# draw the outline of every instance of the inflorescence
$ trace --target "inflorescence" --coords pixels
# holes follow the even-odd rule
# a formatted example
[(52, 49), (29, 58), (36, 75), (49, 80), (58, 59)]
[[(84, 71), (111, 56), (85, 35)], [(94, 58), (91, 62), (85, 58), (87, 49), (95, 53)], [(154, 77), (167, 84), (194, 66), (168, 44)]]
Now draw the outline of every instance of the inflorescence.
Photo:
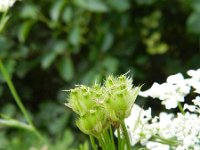
[(86, 134), (91, 135), (97, 137), (104, 131), (108, 129), (110, 125), (115, 127), (119, 127), (121, 122), (130, 115), (132, 107), (138, 94), (140, 90), (140, 87), (133, 87), (131, 78), (127, 78), (125, 74), (118, 77), (110, 76), (109, 75), (106, 79), (103, 85), (96, 83), (91, 87), (86, 86), (84, 85), (80, 85), (75, 88), (70, 90), (69, 98), (69, 103), (65, 104), (69, 107), (79, 116), (76, 123), (80, 130)]

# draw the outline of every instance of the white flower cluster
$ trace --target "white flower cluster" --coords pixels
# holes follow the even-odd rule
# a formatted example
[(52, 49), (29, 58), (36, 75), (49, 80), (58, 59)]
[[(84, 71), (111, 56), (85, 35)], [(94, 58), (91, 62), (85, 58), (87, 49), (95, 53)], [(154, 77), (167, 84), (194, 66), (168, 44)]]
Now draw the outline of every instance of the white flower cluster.
[(4, 12), (8, 10), (9, 8), (13, 6), (13, 4), (17, 1), (15, 0), (0, 0), (0, 12)]
[(176, 108), (178, 106), (178, 102), (184, 102), (184, 100), (185, 96), (189, 94), (192, 86), (193, 89), (194, 87), (195, 92), (199, 94), (200, 94), (200, 69), (196, 70), (190, 70), (186, 73), (190, 76), (190, 78), (184, 79), (183, 75), (181, 73), (175, 74), (177, 75), (172, 75), (167, 78), (167, 82), (162, 84), (154, 83), (153, 84), (151, 88), (146, 91), (140, 92), (139, 95), (143, 97), (148, 97), (157, 98), (161, 100), (163, 105), (165, 105), (166, 109)]
[(167, 77), (167, 82), (162, 84), (154, 83), (152, 87), (148, 90), (140, 93), (140, 95), (145, 97), (149, 96), (151, 97), (160, 99), (161, 103), (165, 105), (167, 109), (176, 108), (180, 102), (185, 102), (184, 97), (189, 94), (193, 92), (197, 95), (195, 99), (191, 101), (194, 104), (192, 105), (185, 104), (183, 109), (185, 112), (174, 114), (172, 113), (168, 114), (162, 111), (159, 116), (151, 117), (151, 109), (144, 110), (135, 104), (133, 108), (131, 114), (125, 121), (129, 133), (131, 145), (141, 144), (145, 148), (151, 150), (200, 150), (200, 95), (200, 69), (196, 70), (191, 70), (186, 73), (191, 77), (185, 80), (182, 74), (178, 74), (171, 76)]

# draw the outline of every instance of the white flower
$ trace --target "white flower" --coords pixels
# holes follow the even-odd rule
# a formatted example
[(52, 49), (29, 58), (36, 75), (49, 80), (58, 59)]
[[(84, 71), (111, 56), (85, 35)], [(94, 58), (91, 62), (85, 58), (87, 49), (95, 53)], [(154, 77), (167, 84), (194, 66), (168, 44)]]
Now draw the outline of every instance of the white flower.
[(200, 69), (196, 69), (198, 70), (191, 70), (187, 71), (187, 74), (193, 78), (193, 79), (200, 80)]
[(193, 112), (198, 112), (196, 113), (200, 114), (200, 96), (197, 96), (196, 98), (191, 101), (194, 103), (195, 111)]
[[(193, 92), (200, 93), (200, 69), (197, 70), (191, 70), (186, 73), (192, 78), (184, 79), (183, 75), (179, 73), (168, 77), (166, 83), (158, 84), (159, 83), (154, 83), (151, 88), (145, 91), (140, 92), (139, 95), (144, 97), (148, 97), (157, 98), (161, 100), (161, 104), (165, 105), (166, 109), (176, 108), (179, 102), (184, 102), (184, 110), (189, 110), (184, 113), (170, 114), (163, 112), (162, 111), (159, 115), (152, 118), (151, 113), (151, 109), (147, 110), (142, 110), (139, 106), (135, 106), (135, 110), (132, 110), (131, 115), (126, 121), (127, 126), (129, 127), (128, 130), (130, 137), (132, 147), (133, 146), (138, 143), (144, 146), (150, 150), (167, 150), (171, 149), (176, 150), (200, 150), (200, 97), (198, 94), (194, 100), (192, 100), (193, 104), (187, 104), (185, 100), (185, 96)], [(195, 90), (190, 90), (192, 86)], [(160, 144), (164, 142), (166, 144)]]
[(13, 4), (17, 1), (15, 0), (0, 0), (0, 12), (4, 12), (8, 10), (9, 8), (13, 6)]
[[(191, 148), (191, 147), (196, 149), (193, 150), (198, 150), (199, 145), (200, 141), (200, 117), (196, 114), (190, 113), (188, 112), (184, 115), (178, 112), (176, 116), (172, 114), (163, 113), (165, 112), (160, 113), (159, 117), (156, 117), (157, 119), (150, 117), (148, 118), (150, 111), (146, 111), (137, 106), (135, 107), (135, 111), (139, 109), (140, 113), (136, 113), (137, 117), (139, 114), (139, 120), (138, 117), (132, 122), (133, 127), (132, 128), (130, 123), (129, 126), (128, 132), (129, 132), (131, 144), (133, 146), (137, 143), (139, 143), (144, 146), (151, 150), (157, 150), (161, 149), (164, 150), (168, 150), (173, 147), (173, 149), (178, 150), (187, 150)], [(173, 141), (178, 145), (169, 146), (171, 145), (160, 144), (160, 139), (174, 139)], [(156, 141), (151, 141), (151, 137), (154, 137), (154, 135), (161, 137)], [(148, 115), (143, 115), (147, 113)], [(127, 118), (130, 119), (129, 124), (130, 122), (131, 118)], [(131, 117), (134, 118), (133, 116)]]
[(192, 105), (184, 104), (184, 108), (182, 109), (186, 110), (187, 109), (192, 112), (195, 112), (196, 108), (196, 106)]
[(192, 101), (196, 106), (200, 107), (200, 96), (198, 96), (193, 100)]
[(193, 87), (195, 89), (194, 93), (195, 92), (199, 94), (200, 94), (200, 80), (196, 80), (196, 78), (189, 78), (191, 79), (186, 79), (188, 85)]
[(195, 92), (199, 94), (200, 94), (200, 69), (196, 69), (198, 70), (190, 70), (186, 73), (190, 76), (192, 77), (186, 80), (188, 85), (192, 86), (195, 90), (194, 92)]
[[(125, 123), (128, 131), (129, 133), (130, 140), (130, 144), (133, 146), (134, 145), (140, 140), (140, 136), (139, 135), (135, 135), (135, 133), (133, 136), (133, 131), (135, 131), (138, 125), (139, 120), (140, 122), (141, 115), (144, 110), (136, 104), (134, 104), (132, 108), (131, 113), (129, 117), (125, 119)], [(139, 133), (141, 131), (138, 127), (137, 132)], [(117, 133), (117, 131), (115, 131), (115, 135), (118, 136)]]
[(125, 119), (125, 123), (127, 127), (128, 133), (129, 131), (130, 141), (130, 142), (133, 147), (136, 143), (140, 142), (143, 145), (145, 145), (151, 137), (154, 134), (153, 129), (156, 129), (148, 125), (149, 126), (145, 126), (145, 124), (149, 123), (147, 122), (152, 119), (151, 114), (151, 109), (145, 110), (144, 110), (137, 105), (135, 103), (131, 111), (131, 115), (127, 118)]
[(159, 122), (157, 122), (158, 134), (162, 137), (168, 138), (172, 138), (174, 135), (175, 134), (171, 133), (171, 130), (170, 129), (172, 125), (172, 121), (174, 117), (174, 115), (172, 114), (168, 114), (164, 112), (161, 112), (159, 115)]
[(162, 144), (155, 142), (148, 142), (146, 146), (148, 149), (153, 150), (170, 150), (170, 147), (167, 145)]
[(162, 100), (161, 104), (165, 105), (166, 109), (176, 108), (178, 106), (178, 102), (184, 102), (184, 97), (188, 94), (189, 94), (191, 88), (190, 87), (188, 84), (188, 82), (184, 79), (182, 74), (181, 73), (177, 73), (179, 74), (172, 75), (167, 78), (167, 82), (162, 84), (154, 83), (153, 84), (151, 88), (145, 91), (139, 93), (140, 96), (147, 97), (149, 96), (153, 98), (157, 98), (161, 100)]
[[(148, 97), (149, 96), (153, 98), (157, 98), (161, 100), (162, 100), (162, 104), (168, 109), (175, 108), (178, 106), (178, 102), (184, 102), (184, 97), (189, 93), (190, 89), (190, 87), (185, 84), (181, 83), (179, 85), (170, 83), (164, 83), (162, 84), (154, 83), (150, 89), (146, 91), (140, 92), (139, 95), (144, 97)], [(172, 81), (170, 78), (170, 82)]]
[(145, 97), (152, 96), (150, 97), (155, 98), (159, 97), (160, 93), (158, 92), (160, 89), (160, 84), (159, 84), (155, 82), (156, 83), (153, 83), (152, 87), (150, 89), (143, 92), (141, 90), (139, 93), (140, 96)]
[(176, 84), (182, 84), (184, 82), (184, 78), (182, 74), (181, 73), (177, 73), (179, 74), (172, 75), (167, 78), (167, 82), (169, 83)]
[(131, 111), (131, 115), (127, 118), (126, 117), (125, 122), (128, 128), (132, 130), (134, 130), (136, 126), (136, 124), (138, 121), (140, 117), (142, 111), (144, 111), (142, 108), (135, 104), (134, 104)]
[(174, 99), (166, 99), (164, 102), (163, 100), (161, 104), (165, 105), (166, 109), (170, 109), (175, 108), (178, 106), (178, 101)]

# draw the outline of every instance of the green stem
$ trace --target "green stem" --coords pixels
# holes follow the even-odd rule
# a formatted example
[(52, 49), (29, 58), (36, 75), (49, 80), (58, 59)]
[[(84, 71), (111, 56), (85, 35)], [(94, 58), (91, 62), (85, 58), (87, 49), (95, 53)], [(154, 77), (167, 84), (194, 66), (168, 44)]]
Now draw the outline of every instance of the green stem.
[(125, 124), (125, 122), (123, 121), (121, 121), (121, 125), (124, 137), (126, 141), (127, 150), (131, 150), (130, 140), (128, 134)]
[[(167, 139), (164, 138), (157, 135), (153, 135), (153, 139), (152, 140), (156, 142), (163, 143), (161, 144), (166, 144), (172, 146), (177, 146), (178, 144), (178, 142), (173, 140)], [(159, 140), (161, 141), (158, 141)]]
[(90, 139), (92, 146), (94, 150), (98, 150), (95, 143), (94, 139), (90, 134), (89, 138), (90, 136)]
[(33, 126), (32, 125), (33, 130), (33, 134), (34, 132), (36, 136), (43, 141), (43, 142), (48, 144), (48, 142), (40, 132)]
[(4, 12), (0, 19), (0, 34), (2, 32), (5, 26), (5, 25), (7, 22), (9, 18), (7, 15), (8, 10)]
[(111, 143), (110, 145), (111, 142), (109, 137), (107, 131), (104, 131), (103, 135), (102, 133), (102, 138), (108, 150), (109, 150), (113, 149), (111, 147)]
[(5, 68), (1, 59), (0, 57), (0, 69), (4, 78), (5, 78), (6, 82), (8, 86), (15, 101), (23, 114), (26, 119), (28, 123), (33, 129), (32, 131), (37, 135), (35, 136), (37, 136), (44, 141), (45, 141), (43, 136), (38, 132), (40, 131), (37, 131), (33, 124), (29, 115), (28, 114), (28, 113), (25, 108), (16, 90), (10, 78), (8, 73)]
[(38, 20), (46, 24), (49, 28), (53, 28), (54, 27), (64, 32), (68, 33), (68, 29), (66, 28), (67, 27), (57, 22), (56, 23), (53, 27), (52, 24), (53, 22), (47, 18), (41, 13), (38, 15)]
[(110, 128), (109, 130), (104, 131), (103, 136), (106, 146), (107, 144), (108, 150), (115, 150), (114, 138), (112, 141), (112, 134), (113, 136), (112, 129), (110, 132)]
[(103, 150), (107, 150), (107, 145), (105, 143), (103, 138), (101, 137), (99, 137), (98, 140), (98, 142), (100, 146), (102, 149)]
[(185, 111), (184, 111), (182, 106), (180, 102), (178, 102), (178, 107), (181, 113), (184, 114), (185, 114)]
[(29, 124), (29, 125), (33, 125), (33, 124), (24, 106), (21, 101), (20, 97), (19, 97), (15, 88), (10, 78), (8, 73), (5, 68), (2, 61), (1, 60), (0, 58), (0, 69), (4, 78), (5, 78), (7, 84), (9, 88), (14, 99), (19, 107), (21, 111), (25, 117), (27, 121)]
[(112, 127), (110, 125), (109, 130), (111, 139), (112, 147), (113, 145), (113, 150), (116, 150), (114, 139), (113, 134)]
[(120, 128), (117, 129), (118, 145), (118, 150), (122, 150), (122, 142), (120, 132)]

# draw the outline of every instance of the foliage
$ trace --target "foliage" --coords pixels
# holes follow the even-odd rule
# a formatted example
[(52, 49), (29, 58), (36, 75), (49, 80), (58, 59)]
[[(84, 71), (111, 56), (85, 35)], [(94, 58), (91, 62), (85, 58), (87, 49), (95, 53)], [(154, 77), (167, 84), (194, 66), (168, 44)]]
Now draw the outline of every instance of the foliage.
[[(55, 143), (60, 137), (64, 137), (65, 130), (73, 130), (73, 133), (78, 137), (75, 143), (84, 142), (84, 136), (79, 133), (73, 125), (74, 116), (69, 111), (64, 108), (65, 93), (60, 90), (68, 89), (73, 85), (78, 83), (91, 84), (95, 79), (102, 80), (107, 74), (118, 74), (127, 72), (129, 70), (134, 77), (135, 83), (145, 83), (144, 88), (149, 85), (152, 81), (160, 81), (170, 74), (176, 73), (178, 71), (185, 72), (190, 68), (196, 68), (200, 66), (199, 55), (199, 41), (198, 37), (200, 33), (199, 28), (200, 4), (198, 0), (179, 1), (157, 0), (60, 0), (53, 1), (46, 0), (28, 0), (24, 1), (18, 1), (9, 12), (10, 19), (6, 27), (0, 35), (0, 57), (3, 61), (7, 70), (12, 78), (22, 100), (32, 117), (33, 121), (36, 125), (51, 142)], [(0, 73), (0, 113), (4, 113), (5, 109), (8, 111), (7, 117), (12, 117), (24, 121), (15, 105), (3, 78)], [(6, 129), (4, 132), (1, 129), (0, 142), (7, 141), (0, 145), (5, 147), (13, 145), (16, 148), (15, 142), (27, 137), (36, 140), (34, 136), (20, 130)], [(23, 146), (29, 147), (33, 143), (27, 141)], [(33, 141), (34, 145), (38, 145)]]

